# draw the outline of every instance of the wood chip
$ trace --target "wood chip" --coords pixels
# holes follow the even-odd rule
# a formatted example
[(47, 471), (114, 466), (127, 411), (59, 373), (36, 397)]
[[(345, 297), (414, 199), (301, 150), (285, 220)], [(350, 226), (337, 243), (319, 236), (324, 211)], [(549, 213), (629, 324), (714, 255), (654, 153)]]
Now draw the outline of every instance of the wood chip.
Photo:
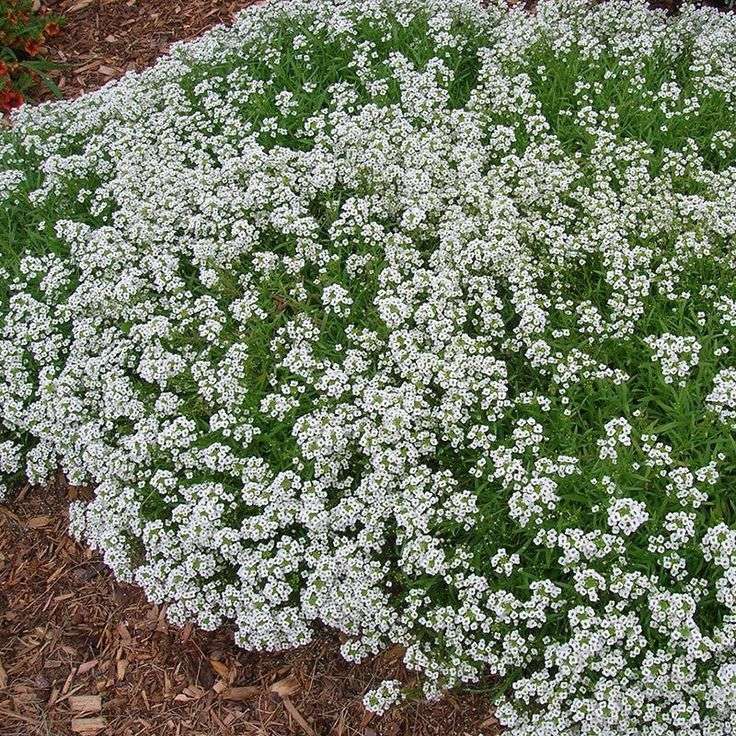
[(299, 681), (293, 676), (289, 676), (276, 682), (271, 686), (270, 690), (283, 698), (292, 695), (300, 689)]
[(307, 736), (317, 736), (315, 731), (301, 714), (288, 697), (283, 697), (283, 704), (285, 708), (299, 725)]
[(26, 525), (30, 528), (35, 529), (39, 529), (44, 528), (50, 525), (52, 521), (51, 517), (47, 516), (35, 516), (26, 520)]
[(1, 661), (0, 662), (0, 689), (6, 688), (8, 684), (8, 680), (7, 673)]
[[(182, 629), (180, 635), (180, 640), (183, 642), (187, 642), (191, 637), (194, 628), (192, 623), (188, 622)], [(133, 64), (133, 69), (135, 68), (135, 64)], [(131, 71), (129, 63), (129, 69)]]
[(64, 695), (68, 694), (72, 682), (74, 678), (77, 673), (77, 669), (73, 668), (66, 679), (64, 684), (61, 690), (61, 694)]
[(79, 0), (64, 10), (65, 13), (73, 13), (83, 9), (92, 4), (96, 0)]
[(209, 661), (210, 665), (217, 675), (218, 675), (224, 680), (228, 681), (231, 676), (231, 669), (224, 663), (218, 660), (210, 659)]
[(106, 719), (103, 717), (93, 717), (91, 718), (74, 718), (71, 722), (71, 728), (73, 732), (83, 734), (93, 734), (103, 730), (106, 726)]
[(57, 698), (59, 694), (58, 688), (55, 686), (53, 686), (50, 695), (47, 701), (47, 707), (51, 707), (55, 703)]
[(98, 67), (97, 72), (105, 76), (111, 77), (119, 73), (119, 70), (104, 64)]
[(122, 640), (126, 644), (131, 644), (132, 638), (125, 624), (123, 623), (119, 623), (116, 629), (118, 634)]
[(243, 701), (257, 698), (263, 691), (261, 687), (255, 686), (242, 686), (240, 687), (232, 687), (225, 691), (223, 696), (226, 700), (235, 701)]
[(77, 672), (80, 675), (90, 671), (98, 664), (98, 660), (94, 659), (86, 662), (79, 665)]
[(174, 700), (178, 702), (188, 702), (198, 700), (205, 694), (205, 690), (201, 687), (196, 685), (186, 686), (182, 692), (174, 697)]
[(158, 617), (156, 626), (156, 630), (162, 633), (168, 633), (168, 625), (166, 620), (166, 616), (167, 606), (163, 605), (160, 610)]
[(97, 695), (76, 695), (74, 696), (70, 696), (69, 703), (71, 710), (76, 713), (99, 713), (102, 708), (101, 696)]

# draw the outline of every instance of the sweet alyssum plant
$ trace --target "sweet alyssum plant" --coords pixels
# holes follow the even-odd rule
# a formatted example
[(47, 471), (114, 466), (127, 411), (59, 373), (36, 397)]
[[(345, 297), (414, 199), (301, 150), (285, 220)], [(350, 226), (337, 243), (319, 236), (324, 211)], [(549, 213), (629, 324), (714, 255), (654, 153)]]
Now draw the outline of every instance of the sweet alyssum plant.
[[(344, 656), (357, 660), (400, 642), (428, 697), (491, 673), (498, 680), (498, 716), (513, 736), (729, 736), (736, 727), (736, 17), (690, 7), (671, 19), (636, 2), (542, 1), (535, 15), (465, 0), (297, 0), (258, 7), (139, 73), (71, 102), (22, 109), (1, 142), (3, 273), (0, 318), (0, 464), (10, 486), (20, 473), (39, 483), (60, 464), (72, 483), (96, 483), (96, 498), (72, 508), (72, 530), (97, 549), (120, 578), (136, 582), (178, 622), (192, 619), (207, 628), (233, 621), (242, 647), (276, 649), (306, 643), (316, 620), (347, 633)], [(366, 706), (380, 712), (406, 695), (394, 680), (366, 695)]]

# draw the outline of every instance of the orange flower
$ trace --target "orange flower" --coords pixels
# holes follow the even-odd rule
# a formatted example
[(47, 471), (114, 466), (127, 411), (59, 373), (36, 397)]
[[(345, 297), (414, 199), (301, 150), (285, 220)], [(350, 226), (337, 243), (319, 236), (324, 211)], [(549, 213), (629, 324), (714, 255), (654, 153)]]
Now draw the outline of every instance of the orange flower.
[(49, 38), (57, 36), (60, 32), (60, 26), (55, 22), (49, 22), (44, 29), (44, 35)]
[(41, 45), (39, 41), (35, 39), (29, 39), (24, 45), (25, 52), (31, 56), (35, 56), (39, 52)]
[(0, 110), (6, 113), (11, 111), (13, 109), (21, 106), (24, 102), (23, 94), (16, 90), (4, 90), (0, 92)]

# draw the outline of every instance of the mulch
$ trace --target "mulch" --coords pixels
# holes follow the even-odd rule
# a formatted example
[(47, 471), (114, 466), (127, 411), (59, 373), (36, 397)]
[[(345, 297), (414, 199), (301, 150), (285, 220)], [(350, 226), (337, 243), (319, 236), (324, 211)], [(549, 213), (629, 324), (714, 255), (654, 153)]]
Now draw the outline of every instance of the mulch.
[[(48, 47), (42, 51), (45, 57), (61, 65), (51, 76), (67, 98), (98, 88), (111, 79), (122, 76), (127, 71), (143, 69), (153, 63), (174, 41), (192, 39), (216, 24), (230, 21), (235, 13), (253, 4), (255, 0), (43, 0), (42, 7), (65, 18), (66, 22), (60, 35), (48, 41)], [(52, 95), (46, 90), (38, 90), (41, 98), (50, 99)]]
[(438, 702), (410, 702), (381, 717), (369, 715), (362, 706), (362, 695), (385, 678), (397, 678), (411, 686), (413, 677), (401, 664), (402, 650), (396, 647), (360, 666), (340, 658), (338, 634), (320, 630), (310, 645), (279, 654), (245, 652), (234, 646), (231, 630), (204, 632), (190, 625), (179, 628), (166, 623), (165, 609), (147, 602), (137, 587), (116, 582), (99, 558), (67, 535), (67, 505), (81, 493), (60, 480), (47, 488), (24, 488), (8, 506), (0, 506), (0, 735), (5, 736), (61, 736), (65, 734), (108, 734), (116, 736), (239, 736), (243, 735), (274, 736), (490, 736), (499, 733), (487, 693), (450, 694)]

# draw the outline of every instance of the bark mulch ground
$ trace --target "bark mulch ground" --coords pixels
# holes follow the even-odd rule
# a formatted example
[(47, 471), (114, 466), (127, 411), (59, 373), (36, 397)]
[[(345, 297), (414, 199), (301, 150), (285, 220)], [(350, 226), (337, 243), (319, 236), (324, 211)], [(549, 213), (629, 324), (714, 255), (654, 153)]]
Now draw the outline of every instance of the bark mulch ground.
[[(50, 40), (47, 57), (64, 66), (50, 75), (57, 82), (65, 97), (72, 97), (86, 91), (98, 88), (111, 79), (119, 77), (127, 71), (143, 69), (165, 52), (174, 41), (194, 38), (210, 27), (231, 20), (235, 13), (253, 4), (255, 0), (43, 0), (42, 5), (65, 18), (66, 23), (61, 34)], [(42, 93), (48, 99), (49, 93)]]
[(67, 534), (67, 504), (81, 492), (60, 482), (46, 488), (25, 488), (8, 506), (0, 506), (0, 735), (5, 736), (59, 736), (72, 733), (123, 736), (250, 736), (465, 736), (490, 736), (499, 732), (486, 693), (451, 695), (436, 703), (412, 702), (382, 717), (372, 717), (362, 708), (362, 694), (385, 678), (399, 678), (410, 685), (412, 676), (401, 666), (401, 649), (394, 648), (370, 662), (353, 666), (340, 657), (338, 635), (322, 630), (309, 646), (281, 654), (246, 653), (234, 646), (231, 631), (203, 632), (189, 625), (179, 629), (166, 623), (165, 610), (147, 602), (136, 587), (116, 582), (96, 554), (75, 543)]

